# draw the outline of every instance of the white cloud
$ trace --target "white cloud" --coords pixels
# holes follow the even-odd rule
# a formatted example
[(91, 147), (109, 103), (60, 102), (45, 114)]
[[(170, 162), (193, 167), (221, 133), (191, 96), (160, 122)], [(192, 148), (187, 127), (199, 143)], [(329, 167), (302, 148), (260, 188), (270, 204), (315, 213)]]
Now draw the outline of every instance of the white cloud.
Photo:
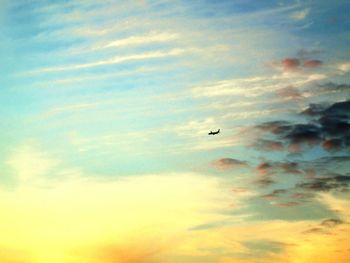
[(7, 164), (11, 167), (14, 172), (15, 176), (21, 181), (19, 182), (30, 183), (37, 182), (43, 180), (44, 177), (47, 176), (50, 171), (60, 163), (59, 161), (51, 157), (45, 152), (40, 150), (30, 143), (17, 146), (10, 154), (7, 160)]
[(182, 55), (186, 50), (178, 48), (176, 48), (166, 51), (156, 51), (137, 54), (126, 55), (122, 56), (117, 56), (110, 59), (81, 64), (70, 65), (44, 68), (32, 71), (32, 74), (52, 72), (71, 71), (89, 68), (108, 65), (119, 64), (125, 62), (139, 60), (143, 60), (161, 58)]
[(172, 40), (178, 39), (180, 35), (173, 33), (150, 33), (152, 34), (141, 36), (133, 36), (126, 38), (112, 41), (103, 45), (100, 45), (100, 48), (121, 47), (124, 46), (136, 45), (152, 43), (161, 42), (166, 42)]
[(292, 85), (296, 87), (302, 86), (308, 83), (326, 78), (326, 75), (320, 74), (313, 74), (309, 75), (305, 74), (288, 74), (284, 73), (277, 75), (269, 76), (269, 75), (250, 78), (240, 79), (221, 80), (219, 81), (192, 88), (192, 93), (194, 97), (222, 97), (231, 96), (254, 97), (260, 96), (266, 93), (269, 93), (277, 90), (284, 86)]
[(310, 11), (310, 8), (305, 8), (307, 9), (300, 10), (292, 13), (290, 16), (293, 20), (298, 20), (296, 21), (304, 20), (306, 18)]
[(337, 66), (337, 67), (342, 73), (346, 73), (350, 71), (350, 63), (346, 62), (347, 63), (342, 63)]

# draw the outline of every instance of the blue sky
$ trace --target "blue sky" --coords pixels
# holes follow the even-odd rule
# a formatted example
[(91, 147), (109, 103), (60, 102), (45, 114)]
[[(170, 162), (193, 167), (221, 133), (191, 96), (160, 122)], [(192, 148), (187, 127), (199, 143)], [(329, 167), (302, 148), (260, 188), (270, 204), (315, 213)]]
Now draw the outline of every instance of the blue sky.
[[(145, 248), (137, 259), (96, 256), (96, 262), (174, 262), (180, 259), (185, 262), (277, 262), (294, 254), (300, 262), (307, 262), (322, 250), (324, 260), (337, 257), (339, 262), (345, 262), (350, 253), (345, 247), (350, 241), (346, 236), (341, 246), (335, 238), (326, 239), (326, 234), (342, 235), (349, 219), (347, 205), (349, 183), (349, 127), (350, 71), (348, 1), (186, 1), (169, 0), (147, 1), (78, 0), (72, 1), (0, 1), (0, 49), (2, 61), (0, 68), (0, 113), (2, 117), (0, 140), (0, 182), (2, 195), (6, 196), (0, 208), (12, 207), (13, 227), (22, 224), (21, 215), (35, 211), (33, 217), (50, 219), (52, 214), (64, 217), (69, 209), (75, 212), (66, 223), (35, 227), (37, 232), (53, 231), (44, 253), (40, 246), (29, 245), (33, 235), (25, 226), (18, 245), (4, 238), (4, 251), (15, 249), (35, 256), (39, 262), (71, 262), (70, 257), (76, 257), (76, 262), (87, 262), (86, 245), (110, 254), (108, 246)], [(81, 207), (82, 214), (96, 211), (118, 222), (118, 214), (109, 210), (124, 212), (125, 230), (105, 227), (101, 236), (79, 227), (80, 223), (88, 228), (105, 222), (101, 217), (85, 221), (78, 212)], [(160, 235), (176, 248), (145, 247), (143, 242), (159, 238), (159, 229), (165, 232)], [(135, 231), (135, 225), (145, 227), (149, 240), (139, 240)], [(177, 225), (172, 209), (168, 211), (166, 202), (170, 202), (176, 211), (184, 215), (183, 221)], [(127, 244), (109, 237), (109, 232), (134, 240), (137, 244)], [(73, 235), (61, 236), (54, 228), (88, 237), (86, 243)], [(47, 199), (48, 207), (58, 206), (58, 210), (41, 211), (42, 199)], [(71, 244), (52, 246), (59, 238), (72, 240)], [(91, 191), (100, 197), (93, 202), (85, 191)], [(208, 131), (220, 129), (221, 134), (208, 137)], [(216, 237), (201, 246), (199, 241), (209, 236)], [(64, 195), (82, 196), (71, 203)], [(70, 255), (72, 249), (83, 250), (82, 254)], [(18, 206), (15, 198), (29, 202)], [(4, 260), (16, 260), (5, 253)], [(278, 231), (285, 233), (289, 237), (281, 238)], [(46, 239), (44, 235), (38, 238), (38, 244)], [(4, 218), (0, 225), (4, 229), (7, 222)], [(233, 239), (227, 235), (232, 232), (237, 234)], [(225, 240), (234, 244), (231, 250)], [(144, 212), (149, 208), (153, 217)]]

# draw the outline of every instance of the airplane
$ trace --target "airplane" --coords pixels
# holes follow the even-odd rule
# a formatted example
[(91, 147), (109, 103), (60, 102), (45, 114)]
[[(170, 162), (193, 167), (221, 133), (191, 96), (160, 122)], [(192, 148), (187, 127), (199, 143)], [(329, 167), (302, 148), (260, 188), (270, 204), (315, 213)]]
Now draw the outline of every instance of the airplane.
[(215, 135), (219, 133), (220, 133), (220, 129), (217, 129), (219, 130), (215, 132), (211, 131), (209, 131), (211, 132), (207, 134), (209, 135)]

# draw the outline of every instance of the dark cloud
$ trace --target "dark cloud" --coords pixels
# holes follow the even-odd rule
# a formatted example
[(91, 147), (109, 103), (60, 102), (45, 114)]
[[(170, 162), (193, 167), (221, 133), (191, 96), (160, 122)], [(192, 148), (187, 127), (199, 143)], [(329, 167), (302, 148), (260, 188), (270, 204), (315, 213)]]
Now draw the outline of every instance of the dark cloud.
[(348, 84), (340, 84), (332, 82), (326, 82), (328, 83), (320, 84), (317, 86), (323, 90), (330, 91), (350, 91), (350, 85)]
[(328, 234), (330, 233), (326, 231), (322, 228), (318, 227), (314, 227), (312, 228), (311, 228), (303, 232), (305, 234)]
[(335, 151), (339, 150), (343, 147), (343, 143), (341, 139), (329, 139), (325, 140), (322, 144), (322, 147), (326, 150), (331, 151)]
[(307, 182), (300, 183), (296, 185), (296, 188), (313, 191), (325, 191), (338, 190), (343, 191), (349, 187), (350, 185), (350, 176), (348, 175), (344, 175), (334, 174), (327, 177), (320, 177), (311, 179)]
[(299, 205), (299, 204), (298, 202), (294, 202), (290, 201), (292, 202), (277, 203), (273, 204), (274, 206), (281, 207), (290, 207)]
[(319, 115), (320, 113), (326, 109), (326, 105), (320, 104), (310, 104), (306, 109), (301, 112), (302, 115), (315, 116)]
[(323, 165), (336, 164), (341, 164), (346, 163), (344, 164), (348, 165), (350, 161), (350, 156), (344, 155), (340, 156), (329, 156), (323, 157), (313, 160), (313, 163), (320, 165), (323, 164)]
[(261, 162), (256, 168), (256, 169), (260, 174), (265, 175), (270, 175), (278, 173), (282, 173), (299, 174), (303, 173), (299, 168), (299, 167), (298, 163), (294, 162)]
[[(349, 121), (350, 117), (350, 100), (339, 102), (337, 102), (327, 106), (326, 104), (312, 104), (300, 113), (300, 116), (307, 116), (311, 118), (307, 123), (294, 123), (283, 121), (275, 121), (263, 123), (255, 127), (265, 132), (269, 132), (277, 138), (269, 141), (279, 141), (282, 144), (286, 144), (289, 152), (298, 153), (302, 151), (305, 146), (313, 146), (318, 145), (322, 146), (325, 150), (330, 151), (344, 149), (350, 146), (350, 125)], [(265, 146), (264, 141), (268, 141), (262, 138), (257, 143), (256, 145)], [(268, 146), (264, 148), (268, 151)]]
[(266, 122), (256, 126), (259, 129), (267, 132), (267, 131), (277, 135), (280, 134), (282, 134), (290, 130), (291, 126), (290, 128), (291, 123), (287, 121), (273, 121), (269, 122)]
[(294, 162), (283, 162), (285, 163), (280, 163), (279, 165), (283, 170), (285, 173), (296, 174), (300, 174), (303, 172), (299, 170), (299, 166), (298, 163)]
[(348, 101), (344, 101), (335, 103), (326, 109), (324, 110), (323, 114), (328, 116), (341, 117), (347, 116), (348, 118), (350, 115), (350, 100), (346, 100)]
[(320, 142), (322, 138), (322, 134), (318, 126), (313, 124), (295, 124), (290, 131), (283, 137), (286, 139), (291, 143), (296, 144), (305, 144), (312, 145), (316, 144)]
[(297, 187), (308, 190), (319, 191), (328, 191), (337, 186), (333, 184), (330, 184), (326, 181), (320, 180), (318, 179), (311, 182), (303, 183), (299, 183), (297, 186)]
[(287, 190), (285, 189), (276, 189), (269, 194), (268, 194), (263, 195), (260, 197), (266, 200), (273, 200), (278, 198), (282, 194), (287, 193)]
[(311, 171), (312, 175), (311, 178), (315, 178), (316, 172), (312, 172), (313, 171), (317, 170), (318, 174), (326, 176), (333, 173), (335, 170), (339, 173), (346, 174), (349, 169), (350, 163), (350, 156), (344, 155), (340, 155), (342, 156), (329, 156), (323, 157), (316, 159), (304, 161), (299, 161), (300, 166), (302, 166), (305, 171)]
[(273, 167), (271, 163), (267, 162), (263, 162), (259, 164), (256, 168), (256, 169), (259, 173), (263, 175), (268, 174)]
[(238, 160), (237, 159), (229, 158), (224, 158), (216, 160), (212, 163), (214, 167), (215, 167), (220, 170), (227, 170), (235, 168), (239, 168), (246, 167), (248, 166), (247, 162)]
[(318, 60), (306, 60), (305, 62), (304, 60), (303, 67), (310, 68), (316, 68), (321, 66), (322, 65), (322, 61)]
[(300, 151), (302, 146), (306, 144), (310, 146), (322, 142), (322, 133), (319, 126), (312, 124), (292, 124), (287, 122), (279, 121), (277, 122), (268, 122), (257, 126), (260, 130), (268, 131), (276, 135), (278, 135), (278, 139), (286, 142), (288, 146), (288, 150), (292, 152), (296, 152)]
[(336, 218), (329, 218), (331, 219), (326, 219), (321, 222), (318, 226), (311, 228), (303, 232), (303, 233), (308, 234), (326, 234), (330, 235), (333, 228), (337, 226), (345, 223), (344, 221)]
[[(285, 207), (292, 206), (312, 199), (315, 193), (320, 192), (327, 192), (331, 191), (344, 192), (349, 190), (350, 182), (350, 174), (347, 173), (350, 163), (350, 156), (346, 155), (344, 151), (350, 146), (350, 101), (342, 101), (331, 104), (324, 103), (320, 104), (311, 104), (307, 109), (300, 113), (298, 117), (307, 117), (303, 123), (295, 123), (282, 120), (271, 121), (257, 125), (255, 128), (263, 132), (262, 137), (257, 140), (256, 145), (260, 150), (277, 150), (281, 151), (285, 149), (293, 153), (301, 153), (307, 147), (321, 146), (330, 155), (315, 159), (306, 159), (294, 161), (288, 161), (280, 162), (269, 160), (263, 162), (257, 165), (256, 170), (262, 177), (254, 183), (263, 188), (269, 186), (276, 180), (276, 176), (280, 176), (284, 174), (298, 174), (302, 175), (297, 181), (294, 188), (288, 191), (297, 193), (288, 197), (278, 192), (277, 190), (261, 196), (262, 199), (279, 201), (273, 204), (274, 206)], [(335, 155), (340, 152), (343, 155)]]
[(297, 199), (308, 199), (314, 197), (314, 194), (312, 193), (302, 193), (298, 192), (291, 195), (293, 196), (290, 197)]
[(314, 116), (327, 117), (332, 117), (338, 119), (347, 119), (350, 115), (350, 100), (346, 100), (344, 101), (336, 102), (329, 106), (326, 106), (326, 104), (310, 104), (308, 108), (301, 112), (303, 114)]
[(331, 228), (344, 223), (345, 222), (339, 219), (335, 219), (331, 218), (333, 219), (328, 219), (324, 220), (321, 222), (321, 226), (322, 226), (326, 227)]
[[(271, 201), (276, 200), (280, 200), (279, 203), (273, 204), (276, 206), (285, 207), (300, 204), (300, 202), (306, 202), (311, 200), (317, 192), (327, 192), (331, 191), (344, 192), (349, 191), (350, 187), (350, 173), (347, 173), (350, 161), (350, 156), (330, 156), (312, 160), (293, 162), (261, 162), (256, 168), (259, 173), (259, 179), (253, 182), (260, 187), (264, 188), (273, 184), (275, 179), (280, 178), (285, 174), (301, 175), (297, 177), (295, 186), (288, 189), (277, 189), (273, 190), (269, 193), (261, 195), (260, 198)], [(333, 172), (334, 168), (338, 171), (343, 171), (343, 173)], [(314, 169), (318, 170), (317, 175)]]
[(349, 131), (350, 127), (350, 123), (339, 118), (334, 118), (330, 116), (323, 116), (323, 117), (319, 119), (320, 124), (322, 125), (321, 130), (325, 136), (332, 136), (332, 137), (336, 136), (340, 136), (350, 134)]
[(276, 182), (271, 179), (266, 177), (262, 178), (260, 178), (254, 181), (254, 183), (260, 187), (264, 187), (263, 188), (275, 183)]

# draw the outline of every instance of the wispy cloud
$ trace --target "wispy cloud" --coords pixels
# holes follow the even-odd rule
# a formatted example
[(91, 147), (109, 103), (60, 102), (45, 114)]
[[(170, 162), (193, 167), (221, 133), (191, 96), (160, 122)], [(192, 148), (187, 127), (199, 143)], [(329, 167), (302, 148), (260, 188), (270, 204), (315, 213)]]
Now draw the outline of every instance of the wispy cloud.
[(147, 44), (161, 42), (167, 42), (171, 40), (179, 39), (179, 35), (175, 33), (152, 33), (152, 34), (141, 36), (132, 36), (127, 38), (111, 41), (107, 43), (103, 44), (100, 44), (93, 48), (91, 49), (95, 50), (98, 49), (122, 47), (123, 46), (130, 46), (134, 45)]
[(305, 8), (305, 9), (294, 12), (289, 16), (294, 20), (299, 21), (303, 20), (307, 17), (310, 12), (310, 8)]
[(95, 61), (90, 63), (70, 65), (53, 67), (44, 68), (35, 70), (30, 73), (34, 74), (45, 73), (56, 72), (67, 71), (71, 71), (90, 68), (109, 65), (118, 64), (125, 62), (132, 61), (152, 59), (176, 56), (183, 54), (186, 51), (183, 49), (174, 49), (166, 51), (157, 51), (144, 53), (136, 54), (121, 56), (117, 56), (110, 59), (104, 60)]

